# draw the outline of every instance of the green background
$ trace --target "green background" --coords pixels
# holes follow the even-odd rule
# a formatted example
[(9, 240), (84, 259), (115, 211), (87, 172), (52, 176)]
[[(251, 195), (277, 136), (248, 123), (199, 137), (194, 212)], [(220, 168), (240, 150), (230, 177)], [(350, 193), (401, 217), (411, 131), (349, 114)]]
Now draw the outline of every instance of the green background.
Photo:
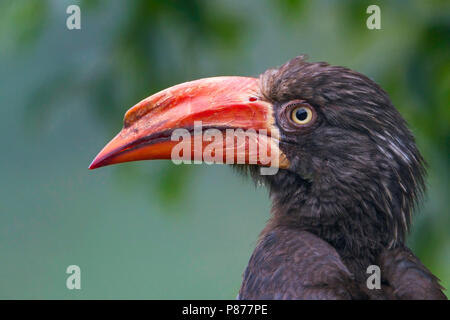
[[(428, 193), (417, 213), (408, 243), (427, 266), (450, 288), (449, 139), (450, 108), (449, 1), (248, 1), (244, 0), (218, 1), (42, 1), (0, 0), (0, 172), (0, 298), (48, 299), (137, 298), (215, 299), (236, 298), (243, 272), (260, 231), (269, 217), (270, 203), (265, 189), (258, 188), (226, 166), (191, 165), (175, 166), (169, 161), (140, 162), (87, 171), (89, 163), (106, 142), (121, 129), (123, 115), (128, 108), (146, 96), (171, 85), (198, 78), (221, 75), (256, 76), (267, 68), (279, 65), (298, 54), (307, 53), (312, 61), (323, 61), (349, 67), (367, 75), (383, 86), (408, 122), (429, 165)], [(381, 30), (371, 31), (366, 28), (366, 6), (377, 3), (381, 9)], [(65, 286), (67, 265), (81, 266), (82, 289), (69, 291)], [(81, 9), (81, 30), (66, 29), (66, 7), (77, 3)]]

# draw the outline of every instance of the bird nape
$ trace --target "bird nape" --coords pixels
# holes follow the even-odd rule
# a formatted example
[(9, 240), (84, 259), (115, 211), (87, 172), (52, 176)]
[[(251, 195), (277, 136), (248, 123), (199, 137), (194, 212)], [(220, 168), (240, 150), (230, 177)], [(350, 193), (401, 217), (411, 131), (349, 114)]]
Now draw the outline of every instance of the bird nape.
[[(298, 56), (279, 68), (266, 70), (259, 78), (235, 77), (222, 77), (202, 79), (177, 85), (150, 96), (137, 104), (126, 113), (122, 131), (98, 154), (89, 169), (129, 161), (171, 158), (179, 139), (171, 139), (171, 135), (179, 128), (192, 133), (196, 123), (201, 122), (203, 131), (212, 130), (223, 132), (232, 129), (264, 131), (267, 139), (254, 138), (260, 148), (269, 138), (277, 142), (270, 151), (278, 156), (267, 165), (278, 168), (274, 175), (261, 175), (262, 160), (250, 161), (250, 150), (247, 145), (236, 152), (245, 159), (241, 169), (269, 188), (273, 205), (271, 218), (264, 230), (245, 270), (239, 295), (239, 299), (446, 299), (438, 280), (405, 245), (405, 237), (411, 224), (412, 212), (424, 189), (424, 161), (404, 120), (392, 104), (387, 94), (373, 81), (361, 74), (343, 67), (333, 66), (323, 62), (307, 63), (304, 56)], [(379, 285), (369, 286), (367, 271), (370, 265), (379, 267)], [(182, 158), (205, 160), (205, 154), (196, 152), (193, 147), (191, 152), (182, 152)], [(235, 150), (234, 139), (224, 139), (220, 145), (225, 150)], [(207, 148), (211, 141), (201, 141), (201, 151)]]

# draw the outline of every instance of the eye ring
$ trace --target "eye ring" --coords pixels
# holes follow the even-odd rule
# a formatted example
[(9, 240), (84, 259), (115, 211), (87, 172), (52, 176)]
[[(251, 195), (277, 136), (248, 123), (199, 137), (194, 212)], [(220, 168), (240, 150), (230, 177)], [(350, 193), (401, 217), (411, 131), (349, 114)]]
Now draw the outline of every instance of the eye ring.
[[(298, 99), (289, 101), (281, 105), (280, 109), (280, 115), (278, 119), (280, 127), (286, 132), (298, 133), (301, 129), (302, 131), (311, 129), (314, 126), (318, 119), (318, 115), (314, 107), (310, 105), (307, 101)], [(303, 111), (299, 113), (297, 116), (297, 111)]]
[(291, 114), (291, 120), (295, 123), (299, 125), (305, 125), (312, 121), (313, 119), (313, 112), (311, 108), (309, 106), (305, 105), (299, 105), (292, 109)]

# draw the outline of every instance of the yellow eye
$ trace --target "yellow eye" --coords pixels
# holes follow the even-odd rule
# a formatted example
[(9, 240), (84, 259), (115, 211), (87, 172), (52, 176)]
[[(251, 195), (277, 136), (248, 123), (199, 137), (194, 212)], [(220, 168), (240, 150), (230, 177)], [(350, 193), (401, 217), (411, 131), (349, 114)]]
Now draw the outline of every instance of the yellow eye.
[(295, 123), (303, 125), (308, 123), (312, 120), (313, 116), (312, 110), (309, 107), (301, 106), (293, 109), (291, 116), (292, 119)]

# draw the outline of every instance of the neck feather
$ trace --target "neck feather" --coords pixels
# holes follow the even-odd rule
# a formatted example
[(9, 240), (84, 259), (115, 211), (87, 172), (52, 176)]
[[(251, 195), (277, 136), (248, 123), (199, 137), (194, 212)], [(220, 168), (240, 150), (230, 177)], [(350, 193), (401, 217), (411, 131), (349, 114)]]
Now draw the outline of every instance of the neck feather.
[(392, 198), (393, 190), (386, 192), (385, 188), (381, 182), (371, 181), (378, 187), (369, 192), (367, 187), (361, 186), (361, 190), (351, 190), (344, 183), (328, 178), (328, 183), (318, 180), (308, 181), (289, 171), (281, 170), (277, 175), (267, 178), (273, 205), (272, 217), (262, 234), (265, 234), (276, 227), (296, 228), (308, 231), (328, 242), (335, 248), (344, 260), (356, 261), (362, 264), (375, 263), (377, 257), (384, 248), (396, 247), (403, 244), (410, 218), (399, 214), (401, 212), (402, 200)]

